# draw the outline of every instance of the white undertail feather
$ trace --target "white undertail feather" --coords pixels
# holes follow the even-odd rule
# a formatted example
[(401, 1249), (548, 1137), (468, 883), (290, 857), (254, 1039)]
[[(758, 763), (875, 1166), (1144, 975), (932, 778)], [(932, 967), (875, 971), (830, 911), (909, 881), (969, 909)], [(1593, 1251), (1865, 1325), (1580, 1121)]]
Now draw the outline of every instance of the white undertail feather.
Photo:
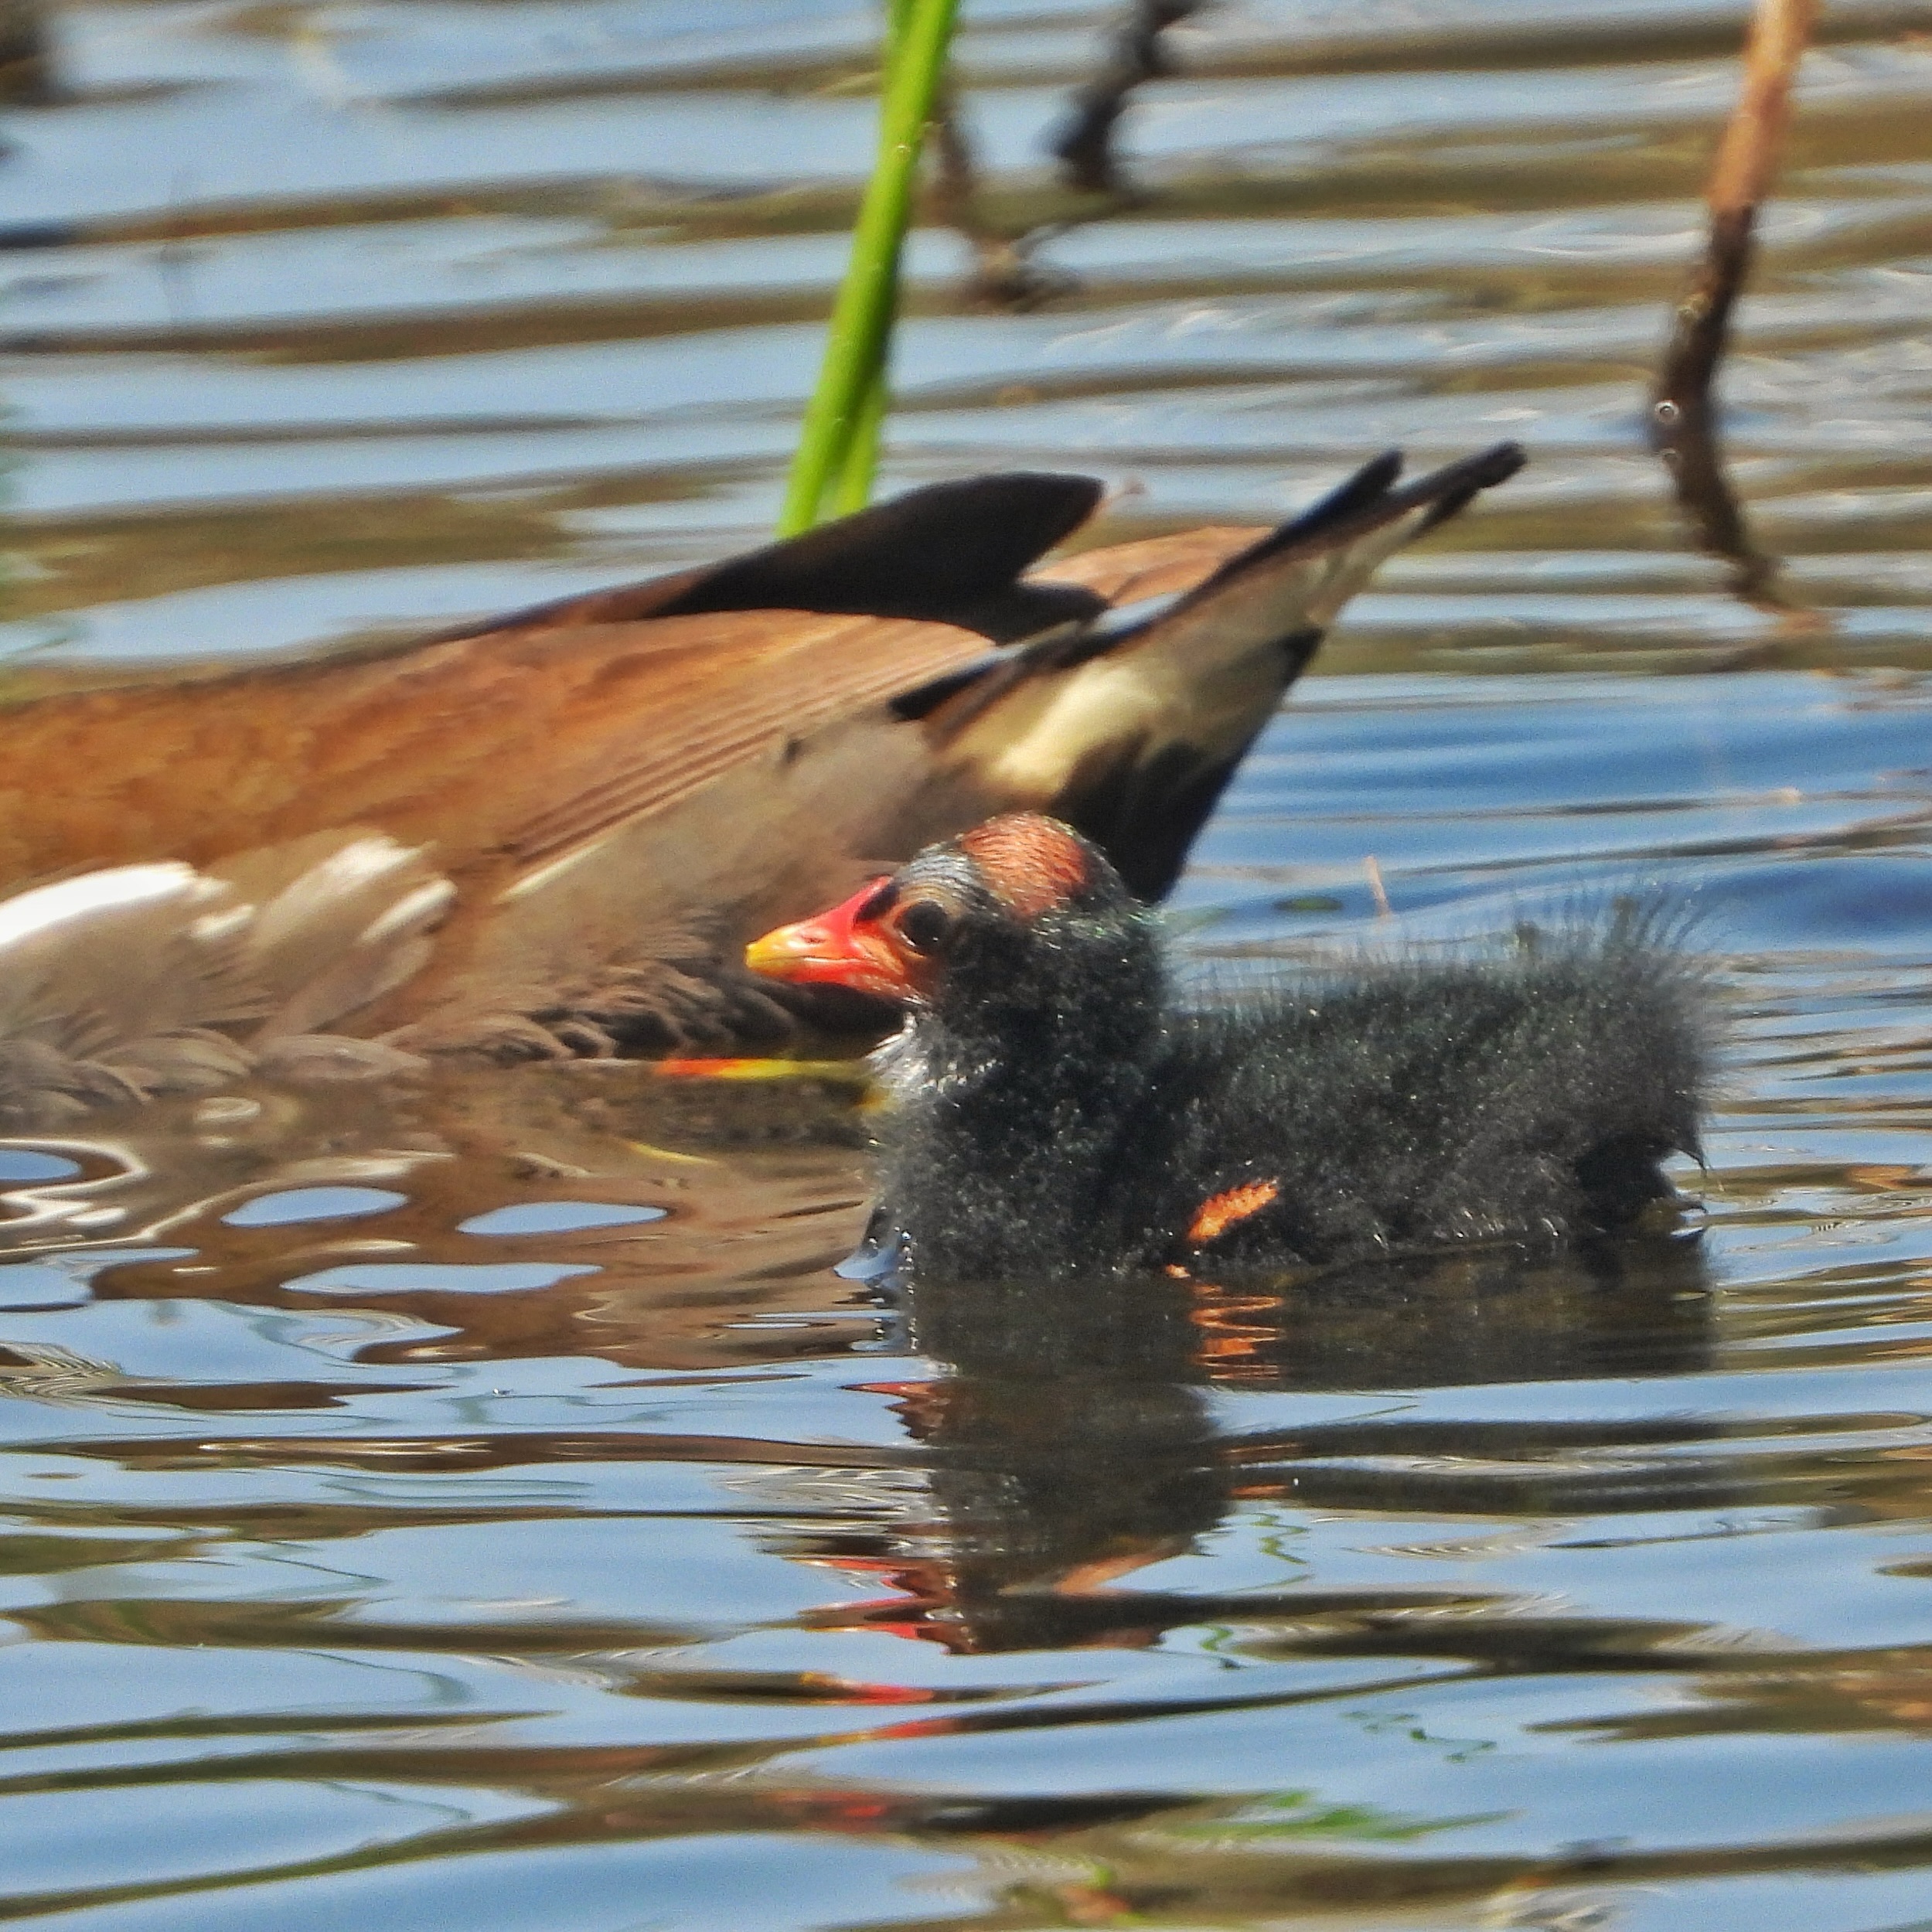
[(329, 1071), (386, 1072), (404, 1058), (372, 1042), (324, 1041), (317, 1036), (411, 976), (427, 959), (429, 934), (455, 892), (414, 851), (379, 835), (342, 830), (244, 853), (204, 872), (175, 863), (111, 867), (0, 899), (0, 1123), (35, 1124), (69, 1117), (93, 1106), (164, 1092), (202, 1090), (247, 1075), (265, 1060), (326, 1062)]
[(315, 1032), (366, 1005), (411, 976), (428, 959), (431, 933), (454, 900), (455, 888), (422, 862), (420, 852), (377, 835), (329, 833), (225, 860), (213, 870), (253, 908), (244, 940), (243, 971), (271, 1003), (257, 1037), (263, 1040)]

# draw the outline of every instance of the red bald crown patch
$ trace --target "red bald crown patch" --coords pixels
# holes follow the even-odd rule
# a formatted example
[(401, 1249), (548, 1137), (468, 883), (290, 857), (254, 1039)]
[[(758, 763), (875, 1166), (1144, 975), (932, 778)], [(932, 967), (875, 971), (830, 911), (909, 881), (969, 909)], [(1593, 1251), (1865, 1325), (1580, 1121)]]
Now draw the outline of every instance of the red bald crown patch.
[(963, 835), (958, 843), (994, 894), (1017, 917), (1029, 921), (1061, 903), (1089, 881), (1088, 857), (1075, 835), (1056, 821), (1034, 814), (1013, 814), (992, 819)]

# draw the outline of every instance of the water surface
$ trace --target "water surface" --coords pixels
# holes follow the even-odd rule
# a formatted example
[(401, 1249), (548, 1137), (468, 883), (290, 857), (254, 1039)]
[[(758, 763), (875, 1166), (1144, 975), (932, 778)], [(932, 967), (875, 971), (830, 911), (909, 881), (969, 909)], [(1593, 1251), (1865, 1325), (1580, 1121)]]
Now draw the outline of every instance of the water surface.
[[(1739, 484), (1809, 622), (1746, 608), (1684, 542), (1640, 433), (1644, 382), (1698, 225), (1699, 175), (1732, 87), (1739, 8), (1654, 0), (1279, 5), (1223, 8), (1175, 36), (1184, 67), (1128, 123), (1141, 200), (1041, 244), (1056, 292), (1024, 315), (976, 305), (956, 237), (921, 233), (888, 459), (893, 486), (993, 463), (1082, 467), (1120, 486), (1102, 534), (1277, 516), (1387, 443), (1431, 462), (1513, 434), (1533, 467), (1366, 595), (1244, 772), (1175, 897), (1177, 943), (1204, 986), (1366, 948), (1438, 947), (1641, 889), (1682, 903), (1719, 981), (1730, 1043), (1693, 1211), (1609, 1266), (1504, 1255), (1264, 1297), (1154, 1287), (922, 1291), (883, 1308), (830, 1271), (864, 1221), (865, 1120), (851, 1079), (696, 1085), (632, 1065), (438, 1073), (403, 1090), (259, 1089), (0, 1148), (0, 1917), (85, 1932), (448, 1925), (497, 1932), (1124, 1925), (1905, 1932), (1932, 1919), (1932, 17), (1918, 4), (1831, 6), (1726, 390)], [(16, 667), (241, 654), (422, 625), (714, 555), (768, 529), (868, 146), (867, 12), (834, 4), (141, 4), (58, 14), (59, 97), (9, 116), (0, 218), (72, 239), (0, 252), (0, 336), (17, 570), (0, 651)], [(960, 57), (992, 220), (1066, 215), (1038, 144), (1094, 55), (1099, 9), (969, 3)]]

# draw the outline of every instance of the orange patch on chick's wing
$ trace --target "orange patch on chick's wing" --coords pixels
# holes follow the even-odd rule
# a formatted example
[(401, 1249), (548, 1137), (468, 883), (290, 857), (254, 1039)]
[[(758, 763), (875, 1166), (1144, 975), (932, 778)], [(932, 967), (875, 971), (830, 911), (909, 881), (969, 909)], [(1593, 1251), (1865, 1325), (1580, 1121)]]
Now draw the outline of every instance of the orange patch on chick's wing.
[(1087, 855), (1075, 834), (1055, 820), (1034, 813), (1017, 813), (994, 817), (963, 835), (959, 843), (993, 891), (1016, 916), (1029, 921), (1061, 902), (1089, 880)]
[(1279, 1196), (1279, 1184), (1271, 1179), (1246, 1183), (1210, 1196), (1197, 1211), (1185, 1237), (1190, 1245), (1200, 1245), (1212, 1241), (1232, 1225), (1261, 1211)]

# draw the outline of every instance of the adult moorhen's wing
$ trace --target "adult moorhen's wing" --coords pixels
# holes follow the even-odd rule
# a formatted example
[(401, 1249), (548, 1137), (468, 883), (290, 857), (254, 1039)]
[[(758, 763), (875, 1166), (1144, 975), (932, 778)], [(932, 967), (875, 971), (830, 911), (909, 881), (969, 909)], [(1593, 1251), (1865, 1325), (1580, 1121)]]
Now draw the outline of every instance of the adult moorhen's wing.
[(1099, 493), (1090, 479), (1014, 474), (940, 485), (714, 567), (536, 608), (516, 618), (377, 651), (99, 684), (48, 685), (0, 707), (0, 887), (80, 866), (177, 858), (199, 864), (245, 847), (355, 823), (436, 847), (440, 864), (458, 873), (515, 843), (516, 829), (601, 782), (625, 758), (687, 758), (694, 781), (716, 775), (741, 750), (870, 704), (887, 690), (969, 659), (1017, 624), (1026, 632), (1101, 609), (1104, 593), (1072, 584), (1024, 587), (1017, 573), (1085, 518)]
[[(1521, 461), (1508, 446), (1398, 492), (1386, 458), (1280, 532), (1208, 530), (1095, 551), (1020, 581), (1014, 573), (1078, 521), (1098, 492), (1085, 479), (1016, 475), (941, 486), (708, 570), (536, 608), (503, 623), (392, 650), (174, 681), (42, 695), (0, 710), (0, 882), (91, 864), (173, 859), (206, 866), (238, 850), (353, 827), (424, 849), (456, 894), (427, 968), (356, 1015), (358, 1031), (404, 1027), (412, 1044), (513, 1052), (732, 1042), (782, 1024), (770, 995), (729, 966), (745, 936), (994, 809), (1024, 805), (1060, 812), (1099, 840), (1139, 891), (1164, 891), (1225, 781), (1341, 605), (1385, 556)], [(1147, 620), (1108, 625), (1107, 605), (1181, 594)], [(1018, 634), (1031, 640), (988, 655), (987, 640)]]
[(1170, 586), (1181, 593), (1167, 608), (1118, 632), (1102, 622), (1051, 635), (985, 665), (977, 674), (954, 673), (896, 700), (901, 715), (920, 718), (942, 763), (973, 773), (999, 806), (1048, 809), (1100, 844), (1135, 893), (1155, 899), (1173, 884), (1193, 840), (1242, 757), (1345, 604), (1390, 555), (1460, 510), (1479, 492), (1514, 475), (1526, 459), (1518, 446), (1506, 442), (1399, 488), (1399, 455), (1380, 457), (1310, 509), (1187, 581), (1147, 573), (1138, 595)]
[[(799, 910), (845, 895), (865, 873), (890, 869), (927, 842), (1000, 809), (1041, 808), (1064, 816), (1103, 846), (1133, 889), (1150, 897), (1165, 891), (1227, 779), (1342, 605), (1385, 557), (1521, 466), (1521, 452), (1506, 445), (1398, 489), (1396, 458), (1381, 458), (1314, 509), (1272, 534), (1232, 531), (1150, 541), (1075, 561), (1090, 585), (1180, 597), (1157, 615), (1111, 629), (1104, 621), (1062, 625), (1028, 644), (952, 663), (865, 708), (817, 711), (779, 732), (755, 708), (724, 707), (688, 755), (659, 741), (624, 751), (606, 775), (522, 826), (494, 905), (449, 935), (430, 975), (406, 996), (421, 1044), (524, 1041), (530, 1017), (550, 1030), (650, 1044), (714, 1044), (769, 1024), (770, 988), (748, 981), (731, 964), (743, 940)], [(922, 629), (887, 661), (910, 667), (928, 633)], [(848, 656), (885, 635), (882, 625), (843, 647)], [(713, 732), (731, 736), (731, 756), (712, 757)]]
[(1001, 643), (1031, 636), (1055, 623), (1095, 615), (1110, 601), (1103, 586), (1076, 577), (1026, 581), (1021, 574), (1089, 519), (1102, 494), (1094, 479), (1048, 473), (1002, 472), (931, 485), (737, 557), (629, 586), (558, 599), (443, 633), (448, 637), (757, 609), (798, 609), (833, 615), (913, 618), (952, 623)]

